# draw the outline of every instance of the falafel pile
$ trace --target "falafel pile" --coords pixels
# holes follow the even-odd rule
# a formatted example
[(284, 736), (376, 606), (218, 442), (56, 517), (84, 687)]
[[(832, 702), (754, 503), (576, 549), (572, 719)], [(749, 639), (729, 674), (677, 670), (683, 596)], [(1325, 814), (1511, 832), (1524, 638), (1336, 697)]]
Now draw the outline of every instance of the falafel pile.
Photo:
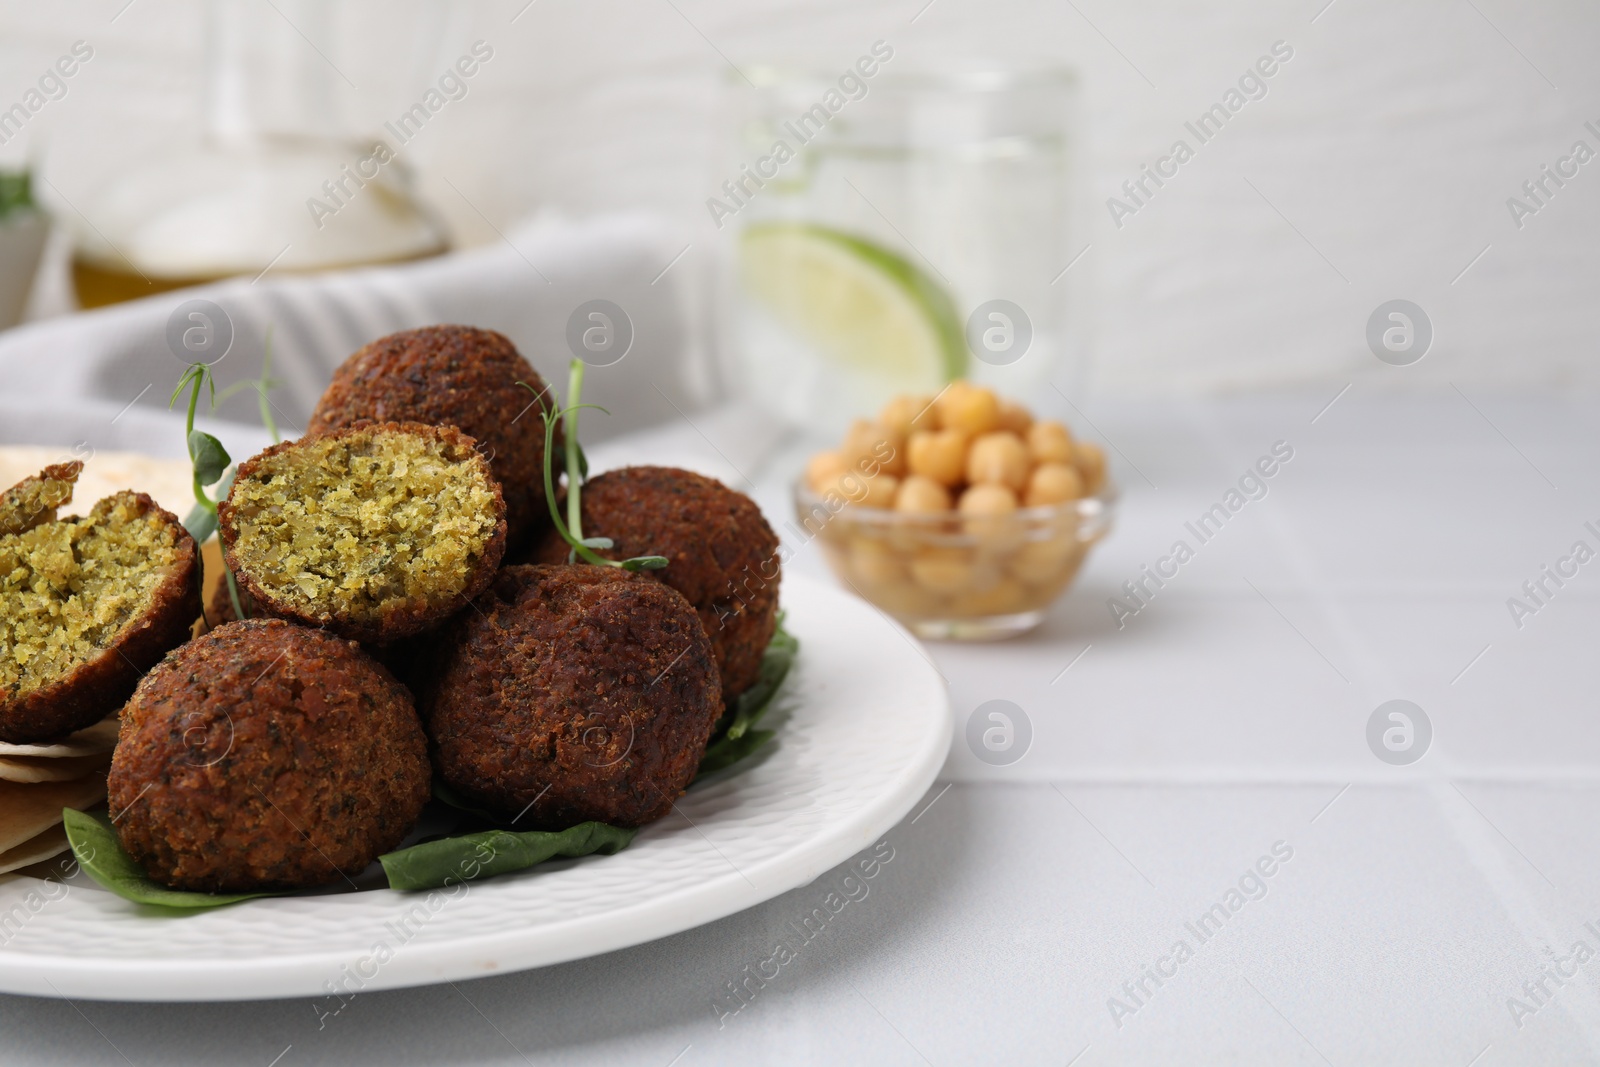
[[(557, 412), (554, 393), (502, 334), (463, 326), (437, 326), (390, 335), (361, 349), (337, 370), (304, 435), (241, 462), (215, 512), (226, 568), (226, 616), (210, 611), (199, 636), (183, 641), (200, 610), (198, 548), (176, 519), (132, 492), (102, 501), (87, 520), (53, 521), (62, 471), (47, 471), (0, 501), (0, 558), (10, 551), (30, 578), (0, 587), (12, 655), (0, 664), (0, 740), (57, 736), (124, 706), (110, 773), (110, 832), (153, 884), (201, 894), (280, 892), (351, 880), (413, 833), (430, 793), (472, 813), (465, 824), (537, 833), (597, 822), (631, 830), (665, 815), (698, 774), (708, 746), (754, 682), (778, 624), (778, 540), (752, 500), (707, 477), (666, 467), (626, 467), (587, 480), (576, 464), (576, 410), (582, 365), (576, 365), (567, 409)], [(99, 562), (74, 580), (96, 594), (69, 611), (59, 560), (68, 541)], [(110, 655), (139, 664), (110, 683), (84, 673)], [(554, 469), (557, 455), (567, 460), (566, 485)]]

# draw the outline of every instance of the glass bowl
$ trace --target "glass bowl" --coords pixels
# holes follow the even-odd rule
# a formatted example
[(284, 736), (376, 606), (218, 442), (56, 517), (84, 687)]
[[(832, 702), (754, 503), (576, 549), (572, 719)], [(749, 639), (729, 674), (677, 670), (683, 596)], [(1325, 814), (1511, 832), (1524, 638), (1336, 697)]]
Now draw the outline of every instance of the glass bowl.
[(1096, 495), (1052, 506), (1025, 508), (1004, 516), (921, 515), (867, 507), (832, 493), (829, 501), (812, 491), (801, 479), (793, 489), (800, 538), (819, 542), (833, 572), (844, 584), (925, 639), (994, 640), (1022, 633), (1039, 624), (1048, 608), (1072, 583), (1089, 549), (1111, 529), (1116, 493), (1109, 483)]

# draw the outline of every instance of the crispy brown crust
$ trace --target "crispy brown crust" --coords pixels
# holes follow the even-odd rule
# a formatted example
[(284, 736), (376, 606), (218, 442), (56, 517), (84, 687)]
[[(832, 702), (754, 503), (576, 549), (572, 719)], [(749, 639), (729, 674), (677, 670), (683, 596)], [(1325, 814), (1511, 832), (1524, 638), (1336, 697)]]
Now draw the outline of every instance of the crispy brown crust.
[(723, 703), (709, 640), (689, 604), (671, 588), (618, 569), (582, 566), (507, 566), (471, 612), (462, 612), (441, 635), (437, 667), (419, 698), (437, 767), (444, 780), (462, 794), (510, 819), (522, 814), (515, 827), (560, 829), (588, 819), (634, 827), (662, 816), (693, 779)]
[(219, 892), (288, 889), (325, 884), (360, 872), (379, 855), (396, 847), (414, 825), (431, 790), (426, 744), (408, 691), (355, 643), (278, 620), (254, 619), (222, 626), (182, 647), (147, 675), (125, 708), (109, 781), (109, 803), (119, 840), (152, 879), (176, 888)]
[[(242, 566), (235, 550), (237, 532), (231, 496), (219, 504), (219, 531), (228, 563), (242, 592), (250, 597), (252, 608), (264, 615), (324, 629), (361, 642), (380, 645), (411, 636), (434, 627), (464, 607), (489, 586), (503, 558), (507, 543), (506, 509), (500, 484), (482, 455), (475, 450), (476, 440), (452, 426), (437, 426), (414, 423), (363, 423), (322, 437), (353, 437), (364, 433), (405, 432), (432, 438), (451, 446), (461, 459), (478, 467), (493, 491), (497, 526), (468, 583), (455, 595), (436, 601), (413, 600), (386, 612), (381, 620), (373, 622), (322, 612), (303, 611), (276, 598)], [(308, 438), (273, 445), (240, 465), (233, 484), (235, 488), (250, 479), (267, 458), (295, 450)]]
[(148, 608), (125, 626), (99, 655), (52, 683), (14, 698), (0, 690), (0, 742), (23, 743), (49, 740), (88, 726), (115, 712), (132, 693), (142, 674), (160, 661), (165, 654), (188, 639), (193, 622), (200, 614), (200, 555), (192, 537), (173, 514), (162, 509), (145, 493), (124, 492), (115, 496), (131, 497), (138, 502), (141, 514), (158, 517), (179, 558), (157, 587)]
[(439, 325), (398, 332), (370, 343), (348, 358), (337, 370), (309, 420), (307, 436), (329, 434), (362, 421), (407, 421), (453, 426), (482, 442), (505, 494), (510, 542), (523, 545), (549, 525), (543, 482), (544, 426), (539, 407), (529, 408), (536, 396), (515, 383), (525, 381), (549, 403), (554, 399), (546, 383), (506, 337), (494, 331), (459, 325)]
[[(715, 651), (725, 700), (730, 701), (756, 681), (763, 655), (775, 632), (781, 574), (778, 539), (753, 500), (713, 479), (679, 468), (637, 466), (608, 471), (586, 482), (582, 490), (583, 533), (588, 537), (610, 537), (616, 546), (599, 554), (615, 559), (651, 554), (665, 555), (671, 562), (664, 569), (645, 572), (681, 592), (697, 610)], [(554, 563), (566, 561), (569, 546), (552, 529), (535, 552), (535, 562)]]

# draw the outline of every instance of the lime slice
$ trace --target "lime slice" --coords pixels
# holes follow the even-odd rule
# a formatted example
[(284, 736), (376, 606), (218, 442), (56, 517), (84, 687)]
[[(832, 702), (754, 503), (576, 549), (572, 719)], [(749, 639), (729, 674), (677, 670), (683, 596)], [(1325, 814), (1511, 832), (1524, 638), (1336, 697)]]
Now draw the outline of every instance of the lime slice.
[(904, 257), (864, 239), (813, 224), (768, 223), (750, 226), (741, 236), (743, 277), (747, 290), (787, 327), (841, 367), (870, 376), (902, 390), (935, 391), (966, 372), (967, 360), (964, 333), (951, 299), (941, 285)]

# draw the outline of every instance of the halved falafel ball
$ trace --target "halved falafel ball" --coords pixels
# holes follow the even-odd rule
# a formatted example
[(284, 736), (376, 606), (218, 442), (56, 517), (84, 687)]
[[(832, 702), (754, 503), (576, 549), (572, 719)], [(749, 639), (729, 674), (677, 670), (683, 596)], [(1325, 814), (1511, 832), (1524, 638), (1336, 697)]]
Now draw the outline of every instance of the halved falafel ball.
[(330, 435), (280, 443), (240, 465), (228, 497), (219, 507), (220, 531), (229, 568), (261, 613), (328, 629), (347, 637), (381, 645), (431, 628), (461, 608), (488, 585), (503, 556), (506, 539), (505, 507), (499, 486), (471, 438), (452, 427), (392, 423), (360, 426)]
[(291, 889), (325, 884), (355, 874), (399, 843), (415, 824), (430, 793), (431, 774), (423, 735), (409, 692), (354, 642), (279, 620), (253, 619), (222, 626), (186, 644), (147, 674), (124, 709), (109, 780), (109, 809), (121, 844), (152, 879), (175, 888), (217, 893)]
[(99, 501), (86, 518), (54, 519), (54, 507), (69, 500), (81, 463), (56, 466), (18, 486), (0, 502), (0, 528), (17, 531), (0, 534), (0, 740), (13, 743), (39, 742), (86, 727), (112, 714), (135, 688), (141, 673), (186, 639), (201, 607), (199, 549), (177, 518), (144, 494), (125, 491)]
[(84, 466), (81, 460), (47, 466), (39, 475), (26, 478), (0, 496), (0, 535), (19, 533), (56, 518), (58, 508), (72, 499), (76, 481)]
[(494, 331), (459, 325), (439, 325), (398, 332), (370, 343), (348, 358), (337, 370), (309, 420), (307, 436), (329, 434), (363, 420), (453, 425), (479, 442), (503, 488), (507, 509), (508, 535), (512, 546), (524, 544), (549, 524), (543, 478), (545, 426), (534, 394), (516, 383), (522, 380), (553, 404), (547, 384), (505, 336)]
[[(725, 700), (731, 701), (756, 681), (763, 654), (776, 628), (780, 574), (779, 541), (755, 503), (747, 496), (705, 476), (675, 467), (635, 466), (605, 472), (584, 483), (580, 496), (584, 536), (612, 538), (615, 548), (598, 553), (614, 560), (649, 554), (664, 555), (671, 562), (663, 569), (645, 572), (682, 593), (699, 614), (716, 653)], [(553, 563), (566, 560), (569, 547), (553, 529), (537, 550), (537, 562)]]
[(438, 772), (452, 788), (524, 828), (561, 829), (589, 819), (633, 827), (663, 816), (694, 777), (723, 704), (711, 647), (695, 612), (677, 591), (638, 575), (603, 566), (514, 566), (504, 567), (493, 586), (443, 632), (437, 667), (419, 697)]

